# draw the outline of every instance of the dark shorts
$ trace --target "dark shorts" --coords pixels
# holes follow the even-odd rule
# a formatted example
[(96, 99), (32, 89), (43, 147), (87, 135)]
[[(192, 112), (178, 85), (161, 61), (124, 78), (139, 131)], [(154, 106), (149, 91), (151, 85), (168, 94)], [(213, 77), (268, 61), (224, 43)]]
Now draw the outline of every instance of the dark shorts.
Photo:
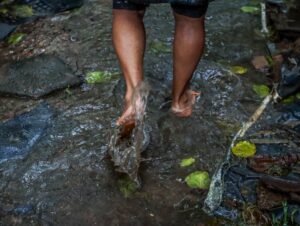
[[(174, 12), (181, 15), (188, 16), (186, 17), (198, 18), (202, 17), (206, 13), (208, 6), (208, 1), (202, 1), (204, 2), (200, 5), (194, 6), (178, 4), (171, 4), (171, 6)], [(135, 10), (137, 11), (144, 10), (150, 5), (148, 4), (139, 4), (135, 3), (125, 0), (113, 0), (113, 9), (118, 9)]]

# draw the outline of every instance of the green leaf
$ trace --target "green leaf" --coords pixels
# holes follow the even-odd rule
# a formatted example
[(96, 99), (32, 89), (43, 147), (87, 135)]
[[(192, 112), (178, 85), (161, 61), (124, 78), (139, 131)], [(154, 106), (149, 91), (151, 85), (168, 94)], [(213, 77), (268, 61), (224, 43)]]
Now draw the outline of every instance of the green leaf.
[(240, 8), (242, 12), (247, 13), (258, 13), (260, 10), (261, 9), (255, 6), (244, 6)]
[(88, 84), (92, 84), (99, 83), (107, 82), (115, 79), (118, 78), (120, 74), (119, 73), (115, 73), (104, 71), (94, 71), (92, 72), (88, 72), (86, 75), (85, 79)]
[(299, 101), (300, 97), (300, 92), (295, 94), (296, 99), (298, 99)]
[(287, 104), (291, 104), (295, 102), (296, 97), (292, 95), (290, 96), (289, 96), (283, 99), (282, 102), (282, 103)]
[(160, 41), (153, 41), (155, 42), (151, 42), (149, 46), (150, 47), (150, 51), (152, 51), (152, 52), (157, 54), (160, 53), (171, 53), (172, 51), (171, 47), (165, 43)]
[(248, 141), (241, 141), (237, 143), (231, 150), (234, 155), (238, 157), (245, 158), (253, 156), (256, 152), (256, 148), (255, 144), (252, 143)]
[(8, 9), (4, 8), (0, 8), (0, 14), (7, 14), (8, 13)]
[(7, 42), (9, 43), (7, 44), (14, 45), (15, 45), (22, 41), (26, 35), (25, 33), (15, 33), (11, 35), (10, 35)]
[(240, 66), (233, 66), (232, 65), (231, 70), (233, 73), (241, 75), (244, 74), (248, 71), (247, 68)]
[(28, 5), (15, 5), (13, 8), (13, 14), (18, 17), (22, 17), (23, 18), (32, 16), (34, 14), (33, 11), (32, 7)]
[(138, 189), (137, 185), (131, 180), (127, 177), (123, 178), (118, 180), (118, 186), (121, 193), (122, 193), (125, 198), (128, 198), (132, 196)]
[(190, 157), (190, 158), (183, 159), (180, 164), (181, 167), (186, 167), (191, 165), (195, 163), (196, 160), (194, 158)]
[(185, 181), (190, 188), (208, 189), (210, 184), (210, 178), (208, 172), (204, 171), (196, 171), (188, 175), (185, 179)]
[(252, 88), (254, 92), (262, 98), (267, 97), (265, 96), (269, 95), (270, 91), (270, 88), (268, 86), (264, 85), (256, 85), (254, 84)]

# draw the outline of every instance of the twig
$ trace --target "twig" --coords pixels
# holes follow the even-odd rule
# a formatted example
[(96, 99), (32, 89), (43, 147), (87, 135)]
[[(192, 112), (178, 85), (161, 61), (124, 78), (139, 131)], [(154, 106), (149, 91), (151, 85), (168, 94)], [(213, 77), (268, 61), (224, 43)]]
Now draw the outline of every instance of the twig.
[(269, 33), (269, 31), (267, 27), (266, 11), (266, 4), (264, 3), (260, 3), (261, 5), (261, 23), (262, 27), (261, 32), (267, 34)]

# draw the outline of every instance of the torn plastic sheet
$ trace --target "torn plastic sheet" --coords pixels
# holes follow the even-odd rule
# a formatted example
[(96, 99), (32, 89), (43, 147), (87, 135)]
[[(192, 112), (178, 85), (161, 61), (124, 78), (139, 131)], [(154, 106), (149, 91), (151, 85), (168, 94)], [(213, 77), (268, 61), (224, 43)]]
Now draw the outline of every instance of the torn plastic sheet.
[[(294, 211), (300, 209), (299, 175), (300, 165), (300, 126), (299, 122), (300, 114), (300, 101), (290, 105), (281, 107), (272, 116), (265, 119), (258, 128), (258, 131), (253, 131), (243, 138), (256, 144), (257, 150), (257, 154), (252, 158), (245, 160), (236, 159), (231, 157), (229, 148), (227, 157), (215, 174), (207, 197), (205, 201), (204, 210), (209, 214), (226, 218), (231, 220), (235, 220), (239, 212), (244, 215), (245, 207), (245, 203), (251, 206), (264, 215), (259, 220), (271, 219), (271, 214), (277, 222), (281, 222), (283, 211), (288, 211), (289, 217), (290, 225), (296, 225), (300, 224), (300, 212)], [(282, 205), (287, 202), (288, 209)], [(239, 140), (242, 136), (237, 136), (235, 140)]]
[(208, 194), (204, 202), (204, 211), (209, 214), (213, 214), (220, 206), (223, 199), (224, 186), (224, 176), (227, 171), (232, 163), (231, 162), (232, 155), (231, 154), (231, 148), (234, 146), (237, 139), (242, 138), (248, 130), (257, 120), (266, 108), (272, 99), (272, 94), (269, 94), (263, 101), (261, 105), (259, 107), (255, 112), (236, 134), (233, 139), (230, 146), (227, 151), (226, 159), (225, 160), (220, 166), (217, 170), (212, 179), (212, 180)]
[(293, 57), (293, 62), (295, 63), (291, 68), (286, 65), (283, 65), (281, 71), (281, 80), (277, 88), (277, 92), (280, 97), (283, 98), (284, 98), (296, 93), (296, 92), (300, 91), (300, 66), (299, 64), (300, 62), (294, 58)]
[(48, 126), (51, 120), (53, 115), (53, 111), (51, 107), (46, 103), (42, 103), (31, 111), (20, 115), (4, 123), (0, 124), (0, 163), (8, 161), (12, 159), (19, 159), (24, 157), (30, 152), (32, 148), (41, 137)]

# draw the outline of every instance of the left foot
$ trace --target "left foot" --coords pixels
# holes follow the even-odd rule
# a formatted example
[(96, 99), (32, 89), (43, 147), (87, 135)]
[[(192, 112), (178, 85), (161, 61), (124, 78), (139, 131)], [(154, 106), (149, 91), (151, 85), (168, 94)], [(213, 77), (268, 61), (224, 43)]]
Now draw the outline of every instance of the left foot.
[(202, 93), (191, 90), (187, 90), (184, 94), (179, 103), (172, 104), (171, 110), (173, 114), (174, 114), (179, 117), (187, 117), (191, 116), (193, 109), (193, 105), (195, 104), (196, 98)]

